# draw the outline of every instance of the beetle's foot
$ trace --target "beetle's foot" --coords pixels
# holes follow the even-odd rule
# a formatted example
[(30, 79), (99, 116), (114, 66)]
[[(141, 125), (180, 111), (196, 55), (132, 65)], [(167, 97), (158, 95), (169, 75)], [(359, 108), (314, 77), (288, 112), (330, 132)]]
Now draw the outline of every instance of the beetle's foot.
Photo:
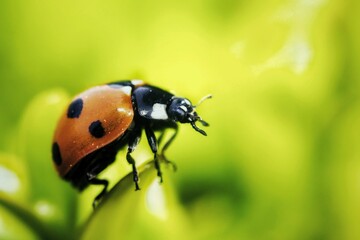
[(160, 183), (164, 182), (163, 181), (162, 173), (161, 171), (159, 158), (158, 158), (157, 154), (155, 154), (154, 159), (155, 168), (157, 171), (157, 175), (160, 179)]
[(171, 165), (172, 168), (175, 173), (177, 170), (177, 166), (174, 162), (167, 159), (165, 155), (161, 154), (160, 157), (162, 162), (163, 161), (167, 166), (170, 165)]

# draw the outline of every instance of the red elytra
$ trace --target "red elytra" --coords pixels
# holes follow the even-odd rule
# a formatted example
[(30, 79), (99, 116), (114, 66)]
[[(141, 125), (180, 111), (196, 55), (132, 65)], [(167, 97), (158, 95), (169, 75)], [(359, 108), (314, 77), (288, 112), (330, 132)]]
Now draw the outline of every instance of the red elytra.
[[(113, 88), (107, 85), (103, 85), (92, 88), (76, 96), (73, 100), (82, 99), (82, 111), (78, 117), (69, 118), (67, 113), (65, 112), (60, 119), (54, 135), (53, 142), (58, 144), (61, 158), (60, 164), (56, 163), (55, 166), (60, 176), (65, 176), (71, 168), (86, 156), (113, 141), (122, 135), (129, 127), (133, 119), (134, 115), (131, 99), (131, 87), (126, 87), (128, 91), (124, 91), (124, 88)], [(100, 121), (104, 131), (104, 136), (97, 138), (92, 135), (89, 131), (90, 125), (96, 121)]]

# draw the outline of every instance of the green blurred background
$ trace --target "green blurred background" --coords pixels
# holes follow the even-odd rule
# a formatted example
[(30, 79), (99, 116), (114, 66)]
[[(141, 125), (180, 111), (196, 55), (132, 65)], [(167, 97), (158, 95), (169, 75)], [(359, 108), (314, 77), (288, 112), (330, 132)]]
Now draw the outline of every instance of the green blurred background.
[[(250, 1), (228, 0), (168, 1), (134, 1), (128, 0), (88, 1), (2, 0), (0, 4), (0, 127), (0, 239), (35, 239), (52, 236), (91, 239), (97, 238), (156, 239), (360, 239), (360, 118), (359, 77), (360, 47), (359, 2), (354, 0), (294, 0)], [(201, 116), (212, 125), (206, 129), (209, 136), (205, 138), (188, 126), (181, 126), (179, 135), (167, 154), (168, 158), (176, 162), (179, 168), (177, 172), (165, 171), (164, 196), (167, 214), (155, 219), (148, 214), (138, 196), (144, 197), (154, 171), (145, 172), (142, 193), (135, 195), (132, 188), (127, 191), (117, 188), (98, 211), (92, 214), (90, 207), (93, 196), (91, 190), (79, 196), (68, 184), (60, 180), (51, 166), (50, 145), (55, 124), (69, 97), (91, 86), (116, 80), (138, 78), (191, 99), (195, 103), (204, 95), (211, 93), (215, 96), (197, 109)], [(128, 171), (129, 167), (122, 156), (116, 163)], [(148, 152), (148, 147), (144, 143), (137, 152)], [(117, 175), (116, 169), (110, 169), (109, 175)]]

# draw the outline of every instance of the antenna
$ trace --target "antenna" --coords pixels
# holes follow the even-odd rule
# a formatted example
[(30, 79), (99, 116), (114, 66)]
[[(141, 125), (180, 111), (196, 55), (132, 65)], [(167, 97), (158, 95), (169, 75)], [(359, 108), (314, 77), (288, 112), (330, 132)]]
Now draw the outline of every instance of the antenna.
[[(194, 119), (190, 123), (195, 130), (205, 136), (207, 136), (206, 132), (198, 127), (195, 123), (197, 121), (198, 121), (204, 126), (209, 126), (209, 124), (205, 121), (194, 111), (193, 110), (193, 115)], [(201, 98), (197, 104), (192, 107), (195, 109), (203, 102), (208, 99), (211, 99), (213, 95), (209, 94)]]
[(210, 94), (207, 95), (201, 98), (197, 104), (193, 106), (194, 108), (198, 107), (201, 103), (208, 99), (211, 99), (212, 97), (212, 95)]

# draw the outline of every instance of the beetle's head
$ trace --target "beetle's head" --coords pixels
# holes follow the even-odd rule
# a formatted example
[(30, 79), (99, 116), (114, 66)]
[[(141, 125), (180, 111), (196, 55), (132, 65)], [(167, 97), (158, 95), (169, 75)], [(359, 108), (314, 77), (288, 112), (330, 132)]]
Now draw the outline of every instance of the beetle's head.
[(172, 98), (167, 108), (167, 113), (170, 118), (175, 121), (182, 123), (190, 123), (194, 129), (203, 135), (207, 135), (205, 131), (197, 127), (196, 122), (198, 121), (204, 126), (209, 126), (209, 124), (203, 120), (202, 119), (197, 113), (195, 110), (198, 105), (205, 100), (210, 98), (212, 97), (211, 95), (207, 95), (201, 99), (197, 105), (192, 105), (192, 104), (189, 100), (185, 98), (175, 97)]

